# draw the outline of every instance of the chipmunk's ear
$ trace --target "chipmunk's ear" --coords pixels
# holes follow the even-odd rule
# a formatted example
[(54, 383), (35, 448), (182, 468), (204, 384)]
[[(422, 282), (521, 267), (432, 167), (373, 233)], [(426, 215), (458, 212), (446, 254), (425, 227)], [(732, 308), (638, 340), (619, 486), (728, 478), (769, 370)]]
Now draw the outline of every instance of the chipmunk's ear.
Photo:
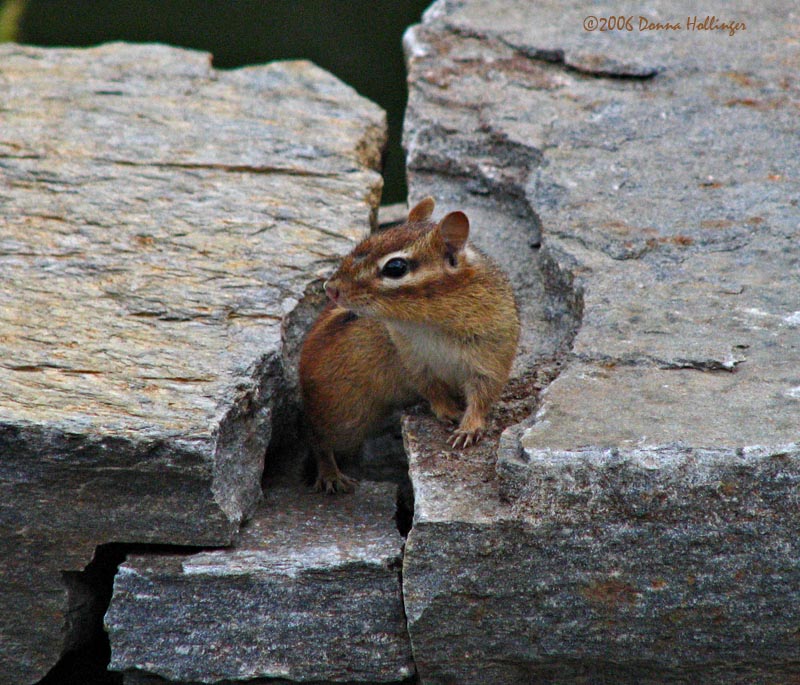
[(469, 233), (469, 221), (466, 215), (460, 211), (454, 211), (446, 215), (439, 223), (437, 228), (442, 238), (449, 253), (453, 253), (460, 252), (466, 244)]
[(408, 222), (411, 223), (428, 221), (433, 213), (435, 202), (432, 197), (428, 196), (422, 200), (409, 211), (408, 218)]

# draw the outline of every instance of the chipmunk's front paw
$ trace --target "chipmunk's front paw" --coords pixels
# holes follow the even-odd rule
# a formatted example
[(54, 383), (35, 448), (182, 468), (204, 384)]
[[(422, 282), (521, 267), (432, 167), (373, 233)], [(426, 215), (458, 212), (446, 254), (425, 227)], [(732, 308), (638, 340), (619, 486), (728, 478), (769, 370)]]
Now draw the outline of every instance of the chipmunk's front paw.
[(458, 449), (466, 448), (476, 444), (480, 441), (483, 436), (483, 428), (477, 428), (470, 430), (465, 430), (460, 428), (455, 430), (448, 440), (451, 447)]
[(349, 493), (354, 492), (359, 481), (346, 475), (338, 471), (334, 474), (319, 474), (313, 487), (314, 492), (324, 493), (330, 495), (338, 493)]

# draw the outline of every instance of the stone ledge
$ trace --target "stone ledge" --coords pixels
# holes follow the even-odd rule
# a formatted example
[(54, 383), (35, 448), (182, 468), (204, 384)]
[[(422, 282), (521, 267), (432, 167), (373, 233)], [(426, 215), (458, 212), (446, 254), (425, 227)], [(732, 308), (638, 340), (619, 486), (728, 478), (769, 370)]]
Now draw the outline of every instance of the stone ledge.
[(249, 681), (256, 678), (279, 677), (297, 681), (396, 682), (410, 677), (415, 671), (405, 625), (399, 575), (403, 541), (395, 525), (396, 489), (393, 485), (362, 482), (354, 496), (327, 498), (293, 488), (268, 491), (266, 504), (244, 528), (233, 549), (186, 556), (151, 555), (131, 557), (120, 567), (106, 621), (112, 648), (111, 669), (162, 676), (172, 681)]
[(374, 222), (382, 182), (377, 171), (386, 130), (384, 113), (326, 72), (307, 62), (286, 62), (231, 71), (213, 70), (209, 55), (161, 46), (113, 44), (85, 50), (0, 46), (3, 122), (0, 134), (0, 193), (3, 209), (0, 266), (0, 498), (0, 681), (17, 684), (37, 681), (73, 641), (65, 625), (70, 601), (60, 573), (85, 568), (96, 546), (107, 542), (226, 545), (259, 501), (264, 454), (287, 390), (283, 369), (281, 324), (303, 297), (307, 286), (326, 272)]

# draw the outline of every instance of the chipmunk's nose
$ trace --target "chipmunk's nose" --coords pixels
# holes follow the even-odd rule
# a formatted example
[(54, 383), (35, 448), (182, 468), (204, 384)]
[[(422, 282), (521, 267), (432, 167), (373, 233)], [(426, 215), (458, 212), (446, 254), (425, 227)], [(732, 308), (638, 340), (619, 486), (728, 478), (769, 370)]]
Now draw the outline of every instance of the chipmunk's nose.
[(325, 281), (324, 288), (327, 295), (334, 303), (336, 303), (340, 295), (339, 287), (337, 287), (329, 281)]

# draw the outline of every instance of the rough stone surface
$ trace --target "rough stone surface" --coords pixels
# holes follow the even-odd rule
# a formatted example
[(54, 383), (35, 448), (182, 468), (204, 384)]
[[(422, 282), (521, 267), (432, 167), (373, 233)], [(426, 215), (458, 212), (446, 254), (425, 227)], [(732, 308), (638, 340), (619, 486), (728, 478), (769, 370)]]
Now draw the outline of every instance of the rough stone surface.
[[(126, 672), (123, 677), (123, 685), (206, 685), (197, 681), (176, 683), (158, 676), (137, 672)], [(246, 681), (246, 685), (291, 685), (299, 681), (280, 678), (256, 678)], [(308, 685), (341, 685), (333, 681), (303, 681)], [(220, 680), (213, 685), (241, 685), (243, 681), (237, 680)], [(413, 685), (418, 682), (415, 677), (413, 676), (398, 682), (398, 685)], [(358, 685), (384, 685), (384, 681), (358, 681)]]
[(232, 549), (185, 556), (148, 555), (131, 557), (120, 568), (106, 622), (112, 648), (111, 669), (143, 672), (177, 681), (247, 680), (274, 676), (303, 681), (312, 680), (387, 682), (402, 680), (414, 674), (410, 645), (405, 625), (399, 576), (403, 541), (395, 525), (396, 489), (393, 485), (362, 482), (354, 496), (327, 498), (294, 488), (266, 491), (267, 503), (245, 527)]
[(0, 584), (0, 682), (23, 684), (39, 679), (73, 641), (66, 623), (70, 599), (60, 573), (84, 568), (98, 544), (112, 541), (198, 545), (225, 545), (259, 501), (263, 459), (282, 394), (281, 323), (303, 297), (306, 287), (334, 264), (373, 223), (382, 182), (376, 171), (385, 134), (384, 113), (334, 78), (307, 62), (290, 62), (223, 72), (212, 69), (208, 55), (163, 47), (116, 44), (87, 50), (50, 50), (0, 45), (0, 208)]
[[(436, 3), (406, 37), (411, 89), (405, 130), (411, 198), (450, 187), (460, 203), (505, 203), (504, 214), (541, 233), (541, 248), (533, 261), (517, 246), (506, 264), (516, 280), (526, 267), (543, 279), (544, 318), (530, 313), (518, 374), (546, 352), (572, 345), (561, 374), (547, 390), (534, 417), (505, 431), (497, 450), (456, 453), (442, 447), (442, 430), (427, 418), (412, 416), (404, 423), (416, 509), (404, 561), (404, 593), (415, 657), (422, 682), (595, 682), (596, 677), (621, 682), (791, 683), (800, 677), (798, 508), (800, 397), (800, 254), (798, 129), (800, 48), (794, 32), (800, 18), (791, 2), (776, 2), (757, 9), (731, 2), (716, 20), (745, 22), (740, 32), (687, 30), (686, 21), (698, 11), (687, 3), (595, 5), (468, 0)], [(634, 15), (634, 32), (585, 32), (581, 22), (587, 16)], [(639, 15), (684, 25), (680, 31), (639, 31)], [(496, 241), (514, 243), (522, 227)]]
[(414, 527), (408, 537), (403, 572), (405, 603), (416, 663), (422, 683), (596, 683), (794, 683), (798, 677), (796, 632), (785, 627), (796, 620), (794, 607), (785, 600), (795, 593), (800, 524), (785, 513), (787, 489), (799, 487), (798, 448), (772, 453), (748, 451), (737, 458), (724, 450), (662, 449), (658, 452), (552, 453), (528, 465), (530, 489), (511, 502), (502, 499), (492, 451), (472, 455), (430, 448), (444, 437), (432, 418), (406, 419), (406, 437), (416, 498)]

